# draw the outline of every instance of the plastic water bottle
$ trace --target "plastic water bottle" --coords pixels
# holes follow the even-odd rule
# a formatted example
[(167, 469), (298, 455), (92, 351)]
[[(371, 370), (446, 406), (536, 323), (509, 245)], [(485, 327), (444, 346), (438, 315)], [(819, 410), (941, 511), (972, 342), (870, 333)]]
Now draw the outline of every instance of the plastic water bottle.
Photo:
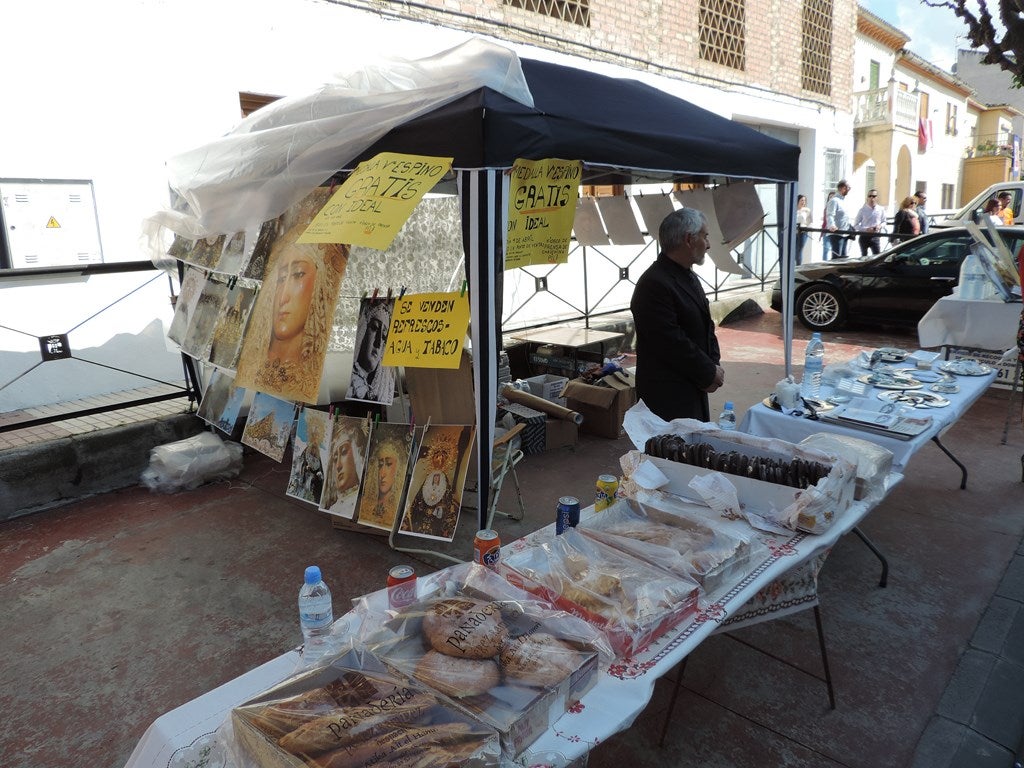
[(304, 575), (304, 582), (298, 595), (298, 605), (300, 624), (304, 639), (303, 658), (306, 663), (316, 662), (327, 649), (327, 639), (330, 634), (333, 617), (332, 597), (329, 589), (323, 580), (319, 566), (312, 565), (306, 568)]
[(727, 430), (731, 431), (736, 429), (736, 415), (734, 409), (734, 405), (732, 401), (727, 401), (724, 406), (724, 410), (720, 414), (718, 418), (718, 427), (723, 430)]
[(986, 285), (989, 281), (987, 276), (976, 254), (970, 251), (961, 263), (958, 282), (959, 288), (958, 297), (965, 300), (980, 300), (986, 297)]
[(824, 355), (825, 351), (820, 332), (814, 332), (806, 348), (805, 355), (805, 361), (801, 383), (800, 393), (803, 398), (815, 398), (819, 397), (824, 366)]

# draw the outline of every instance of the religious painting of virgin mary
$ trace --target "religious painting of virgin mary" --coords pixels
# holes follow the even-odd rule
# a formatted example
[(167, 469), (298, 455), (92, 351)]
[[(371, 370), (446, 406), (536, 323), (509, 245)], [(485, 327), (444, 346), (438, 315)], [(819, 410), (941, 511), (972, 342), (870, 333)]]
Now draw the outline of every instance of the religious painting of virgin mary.
[(409, 425), (396, 423), (379, 423), (374, 425), (370, 438), (369, 454), (359, 497), (357, 523), (390, 531), (400, 511), (413, 442), (413, 434)]
[(405, 506), (400, 531), (415, 536), (450, 541), (454, 539), (460, 511), (464, 486), (475, 435), (475, 426), (431, 425), (425, 429), (413, 470), (410, 493)]
[(266, 273), (246, 330), (238, 365), (236, 381), (239, 385), (298, 402), (316, 404), (339, 291), (347, 263), (348, 246), (332, 244), (300, 244), (296, 242), (309, 222), (301, 222), (275, 240)]
[(320, 510), (351, 520), (355, 516), (357, 499), (364, 472), (372, 422), (366, 418), (336, 414), (332, 423), (325, 486), (320, 502)]

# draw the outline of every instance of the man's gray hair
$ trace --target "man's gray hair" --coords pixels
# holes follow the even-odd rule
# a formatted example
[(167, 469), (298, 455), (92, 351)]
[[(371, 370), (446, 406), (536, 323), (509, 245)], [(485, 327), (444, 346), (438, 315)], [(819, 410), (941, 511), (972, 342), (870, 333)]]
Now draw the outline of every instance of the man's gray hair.
[(668, 253), (684, 243), (687, 234), (696, 234), (708, 223), (705, 214), (700, 210), (684, 207), (666, 216), (659, 227), (658, 239), (661, 250)]

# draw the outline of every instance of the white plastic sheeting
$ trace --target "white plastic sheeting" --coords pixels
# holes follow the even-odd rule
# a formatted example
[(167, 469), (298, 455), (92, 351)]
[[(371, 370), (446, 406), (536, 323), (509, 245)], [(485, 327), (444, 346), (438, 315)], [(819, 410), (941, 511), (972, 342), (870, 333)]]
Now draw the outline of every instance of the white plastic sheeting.
[(169, 185), (181, 197), (181, 204), (153, 215), (148, 221), (147, 232), (152, 237), (162, 226), (190, 239), (252, 230), (281, 214), (393, 128), (485, 86), (528, 106), (534, 105), (517, 55), (508, 49), (476, 38), (432, 57), (411, 61), (400, 59), (383, 60), (337, 77), (310, 94), (280, 99), (244, 119), (229, 134), (168, 160)]

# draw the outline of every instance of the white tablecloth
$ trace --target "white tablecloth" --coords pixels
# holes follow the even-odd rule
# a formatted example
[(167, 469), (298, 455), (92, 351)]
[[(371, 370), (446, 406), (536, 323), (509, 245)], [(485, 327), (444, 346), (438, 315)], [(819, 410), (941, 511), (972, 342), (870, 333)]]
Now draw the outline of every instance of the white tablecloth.
[[(606, 669), (601, 669), (596, 686), (556, 722), (519, 760), (524, 763), (554, 751), (569, 761), (583, 755), (614, 734), (628, 728), (650, 701), (656, 680), (670, 670), (766, 586), (803, 563), (825, 552), (864, 518), (876, 504), (860, 500), (836, 517), (832, 527), (822, 535), (797, 534), (785, 536), (756, 533), (771, 554), (721, 589), (696, 617), (667, 632), (634, 658), (618, 658)], [(147, 730), (128, 761), (126, 768), (183, 768), (199, 764), (215, 768), (233, 765), (213, 734), (234, 707), (293, 674), (300, 657), (293, 650), (158, 718)], [(512, 551), (531, 546), (555, 534), (553, 524), (508, 545)], [(717, 519), (722, 528), (750, 537), (752, 530), (745, 521)], [(903, 476), (894, 472), (885, 479), (885, 494), (901, 481)], [(780, 604), (771, 608), (779, 615), (808, 606)], [(811, 589), (795, 601), (817, 601), (816, 593)], [(581, 511), (583, 516), (592, 513), (593, 507)], [(338, 621), (354, 621), (350, 614)]]
[(999, 299), (974, 301), (960, 299), (956, 294), (939, 299), (918, 323), (919, 342), (921, 347), (958, 346), (989, 350), (1004, 351), (1014, 346), (1022, 306), (1020, 302), (1006, 303)]
[[(796, 444), (813, 434), (822, 433), (839, 434), (855, 437), (875, 443), (893, 452), (893, 471), (901, 472), (913, 455), (924, 445), (959, 420), (995, 379), (998, 372), (994, 370), (983, 376), (957, 376), (956, 380), (961, 389), (959, 393), (942, 395), (951, 401), (948, 407), (929, 409), (915, 409), (915, 415), (928, 415), (932, 417), (932, 424), (928, 429), (910, 440), (903, 440), (821, 420), (790, 416), (759, 403), (746, 411), (738, 429), (743, 432), (766, 437), (776, 437)], [(879, 390), (868, 389), (867, 396), (874, 398)]]

